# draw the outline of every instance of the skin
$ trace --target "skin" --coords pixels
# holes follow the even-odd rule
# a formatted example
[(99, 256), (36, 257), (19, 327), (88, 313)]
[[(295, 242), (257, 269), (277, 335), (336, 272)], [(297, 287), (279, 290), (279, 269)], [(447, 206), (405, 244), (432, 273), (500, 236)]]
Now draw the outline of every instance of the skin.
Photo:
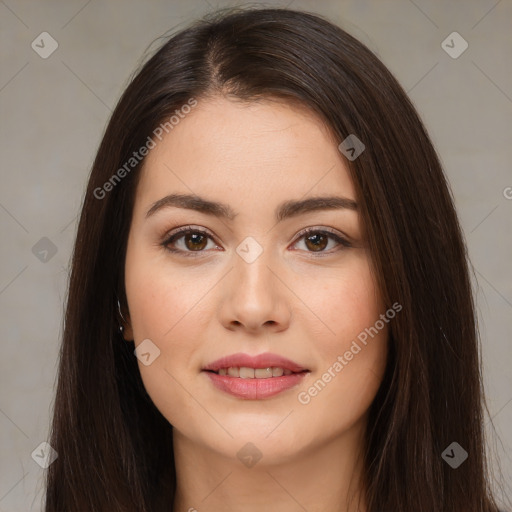
[[(303, 510), (352, 512), (366, 510), (361, 488), (363, 438), (367, 422), (367, 412), (382, 379), (385, 367), (388, 331), (386, 324), (308, 404), (299, 403), (298, 394), (313, 385), (348, 349), (363, 330), (373, 325), (386, 310), (373, 277), (359, 212), (348, 209), (334, 209), (310, 212), (276, 223), (273, 210), (283, 201), (335, 195), (358, 201), (343, 157), (322, 121), (304, 108), (276, 101), (243, 102), (222, 97), (200, 99), (196, 108), (176, 125), (147, 156), (137, 190), (124, 267), (128, 310), (125, 338), (139, 344), (148, 338), (161, 352), (148, 367), (138, 361), (143, 383), (156, 406), (173, 427), (177, 488), (174, 511), (260, 511), (269, 505), (282, 512)], [(201, 368), (218, 358), (240, 352), (255, 355), (266, 351), (282, 355), (311, 370), (298, 386), (264, 400), (243, 400), (216, 389)], [(171, 193), (194, 194), (229, 205), (238, 214), (233, 221), (178, 207), (163, 208), (148, 218), (144, 217), (153, 203)], [(331, 238), (322, 239), (321, 256), (299, 231), (308, 227), (334, 230), (352, 242), (348, 249)], [(171, 245), (182, 253), (168, 252), (162, 245), (175, 228), (190, 225), (207, 231), (213, 238), (200, 242), (183, 235)], [(261, 245), (263, 253), (250, 265), (238, 255), (235, 248), (249, 235)], [(236, 453), (250, 441), (263, 456), (252, 468), (244, 466)]]

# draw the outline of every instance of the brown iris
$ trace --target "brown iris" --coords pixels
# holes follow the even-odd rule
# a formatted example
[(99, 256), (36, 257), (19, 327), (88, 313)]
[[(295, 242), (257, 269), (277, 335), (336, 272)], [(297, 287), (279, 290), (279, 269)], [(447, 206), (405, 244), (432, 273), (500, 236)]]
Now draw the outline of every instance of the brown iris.
[(307, 247), (315, 252), (321, 251), (327, 246), (328, 242), (328, 237), (320, 232), (316, 234), (311, 234), (305, 238), (305, 242)]
[(202, 234), (198, 233), (191, 233), (193, 234), (188, 234), (184, 236), (186, 246), (189, 250), (194, 251), (198, 251), (202, 250), (206, 246), (208, 241), (208, 237)]

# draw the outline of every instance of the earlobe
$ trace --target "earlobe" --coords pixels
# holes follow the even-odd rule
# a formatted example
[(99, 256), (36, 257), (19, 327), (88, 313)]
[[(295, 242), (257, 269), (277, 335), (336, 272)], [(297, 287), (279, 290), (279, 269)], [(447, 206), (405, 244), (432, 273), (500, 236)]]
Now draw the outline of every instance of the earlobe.
[(122, 328), (122, 334), (125, 341), (132, 341), (134, 340), (132, 327), (131, 326), (131, 322), (128, 320), (123, 323)]

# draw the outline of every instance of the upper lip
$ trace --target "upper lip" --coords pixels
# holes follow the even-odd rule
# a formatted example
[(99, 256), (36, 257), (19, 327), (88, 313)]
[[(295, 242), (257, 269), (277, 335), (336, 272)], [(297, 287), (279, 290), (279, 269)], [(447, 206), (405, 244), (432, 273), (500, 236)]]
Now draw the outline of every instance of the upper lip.
[(297, 363), (282, 356), (270, 353), (264, 353), (253, 356), (243, 353), (236, 353), (219, 359), (205, 366), (203, 370), (217, 371), (222, 368), (237, 367), (245, 367), (257, 369), (260, 368), (277, 367), (289, 370), (296, 373), (308, 370)]

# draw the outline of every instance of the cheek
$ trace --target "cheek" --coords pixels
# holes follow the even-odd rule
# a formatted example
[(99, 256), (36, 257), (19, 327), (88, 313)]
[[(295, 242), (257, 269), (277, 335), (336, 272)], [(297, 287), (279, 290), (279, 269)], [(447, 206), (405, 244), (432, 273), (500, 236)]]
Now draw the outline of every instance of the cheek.
[(137, 347), (144, 339), (149, 339), (159, 348), (159, 356), (151, 366), (139, 365), (143, 379), (153, 379), (153, 383), (147, 383), (151, 390), (158, 382), (165, 387), (174, 384), (171, 375), (180, 380), (186, 370), (195, 372), (194, 363), (197, 359), (197, 353), (201, 348), (202, 332), (204, 336), (207, 315), (205, 311), (204, 290), (198, 286), (194, 286), (195, 280), (188, 279), (184, 283), (184, 277), (172, 272), (162, 273), (154, 266), (151, 271), (144, 275), (144, 279), (134, 279), (130, 305), (134, 339)]
[[(163, 412), (169, 421), (175, 425), (180, 425), (179, 418), (186, 415), (191, 405), (190, 397), (182, 386), (187, 380), (187, 371), (194, 371), (189, 364), (197, 359), (197, 353), (201, 346), (201, 334), (205, 332), (204, 324), (208, 316), (204, 309), (208, 302), (204, 300), (206, 291), (214, 284), (214, 279), (210, 284), (204, 271), (199, 275), (192, 270), (182, 271), (174, 269), (160, 257), (152, 257), (134, 245), (127, 253), (125, 283), (134, 338), (136, 348), (145, 340), (149, 339), (158, 349), (158, 356), (148, 365), (138, 362), (140, 372), (145, 388), (159, 410)], [(194, 392), (193, 388), (187, 384), (187, 390)], [(179, 411), (179, 415), (175, 418), (175, 411)]]
[[(365, 256), (347, 258), (344, 266), (332, 272), (328, 279), (324, 276), (306, 276), (302, 279), (296, 281), (295, 290), (298, 296), (304, 297), (307, 308), (303, 311), (309, 315), (308, 326), (316, 325), (317, 335), (320, 341), (317, 346), (319, 352), (326, 354), (337, 353), (341, 350), (367, 328), (374, 325), (380, 314), (384, 313), (384, 305), (371, 273), (370, 267)], [(318, 286), (310, 286), (316, 282)]]
[[(387, 361), (387, 352), (389, 328), (386, 323), (379, 330), (375, 326), (384, 310), (378, 308), (378, 300), (370, 306), (364, 302), (347, 304), (345, 308), (338, 311), (338, 317), (333, 319), (332, 325), (337, 335), (325, 338), (319, 351), (322, 361), (297, 393), (297, 400), (305, 422), (311, 422), (311, 418), (316, 418), (310, 429), (322, 429), (323, 435), (328, 437), (348, 430), (362, 419), (373, 401), (382, 381)], [(363, 295), (370, 300), (372, 295)]]
[(134, 247), (132, 252), (128, 252), (126, 262), (126, 271), (125, 280), (129, 306), (131, 322), (136, 342), (146, 338), (154, 339), (160, 343), (165, 344), (165, 340), (176, 337), (175, 332), (185, 324), (190, 324), (189, 315), (194, 315), (197, 322), (197, 313), (201, 308), (201, 300), (208, 289), (208, 277), (205, 272), (197, 273), (189, 268), (181, 271), (166, 260), (166, 254), (162, 252), (156, 255), (140, 250)]
[(338, 350), (334, 350), (326, 358), (326, 364), (307, 383), (298, 394), (297, 398), (304, 412), (313, 417), (321, 418), (325, 421), (323, 428), (333, 432), (347, 430), (363, 417), (373, 401), (381, 383), (386, 365), (387, 341), (388, 329), (384, 328), (377, 333), (370, 337), (363, 343), (356, 338), (341, 341), (338, 345)]
[(184, 373), (185, 363), (191, 361), (198, 348), (199, 333), (201, 332), (200, 318), (197, 314), (200, 296), (196, 286), (185, 286), (183, 275), (162, 268), (158, 264), (148, 265), (143, 264), (131, 266), (132, 271), (127, 271), (126, 288), (135, 343), (137, 347), (148, 338), (158, 349), (158, 355), (148, 366), (139, 360), (138, 364), (141, 377), (145, 388), (154, 404), (174, 427), (186, 429), (186, 424), (182, 425), (180, 420), (200, 414), (193, 406), (193, 402), (183, 388), (185, 382)]
[(308, 294), (308, 303), (321, 320), (321, 330), (318, 334), (319, 343), (315, 347), (321, 360), (315, 371), (301, 389), (297, 399), (309, 414), (319, 417), (324, 417), (327, 410), (334, 425), (347, 427), (364, 413), (371, 403), (380, 385), (386, 365), (387, 343), (390, 319), (385, 323), (380, 318), (386, 311), (366, 260), (361, 259), (350, 263), (346, 272), (342, 271), (315, 292), (310, 290)]

